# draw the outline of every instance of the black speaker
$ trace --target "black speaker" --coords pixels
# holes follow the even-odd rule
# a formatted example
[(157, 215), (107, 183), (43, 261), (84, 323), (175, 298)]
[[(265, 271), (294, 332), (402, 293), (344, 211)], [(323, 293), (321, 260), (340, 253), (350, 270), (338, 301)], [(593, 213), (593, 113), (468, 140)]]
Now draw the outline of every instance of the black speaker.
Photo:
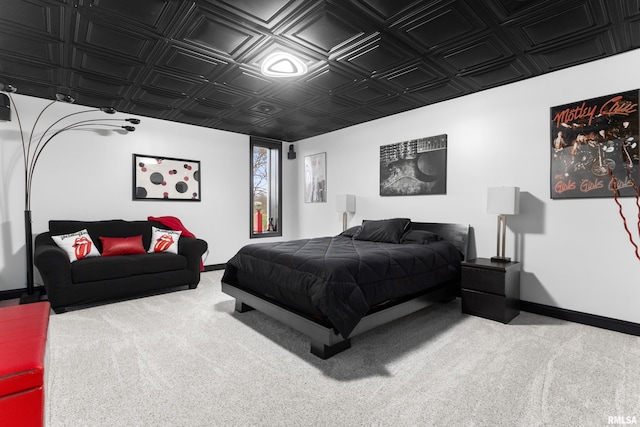
[(288, 155), (287, 153), (287, 158), (291, 160), (296, 159), (296, 153), (294, 150), (294, 146), (295, 145), (291, 144), (289, 146)]
[(9, 95), (3, 94), (5, 93), (0, 93), (0, 121), (11, 121), (11, 115), (10, 100), (8, 96)]

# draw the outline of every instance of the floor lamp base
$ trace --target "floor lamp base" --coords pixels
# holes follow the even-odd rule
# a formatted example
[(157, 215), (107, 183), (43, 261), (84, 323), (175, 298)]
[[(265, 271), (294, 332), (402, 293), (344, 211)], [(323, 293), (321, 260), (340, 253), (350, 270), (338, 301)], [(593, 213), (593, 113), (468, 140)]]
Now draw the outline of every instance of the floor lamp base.
[(39, 290), (35, 290), (30, 294), (26, 292), (23, 293), (20, 298), (20, 304), (27, 304), (34, 303), (40, 301), (41, 294)]

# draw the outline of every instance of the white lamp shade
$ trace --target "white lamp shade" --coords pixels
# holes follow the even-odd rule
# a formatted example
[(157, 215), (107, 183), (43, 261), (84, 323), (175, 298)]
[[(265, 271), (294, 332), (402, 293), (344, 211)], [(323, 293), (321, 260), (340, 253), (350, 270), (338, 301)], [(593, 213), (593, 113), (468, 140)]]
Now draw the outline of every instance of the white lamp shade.
[(520, 200), (520, 191), (519, 187), (488, 187), (487, 209), (487, 213), (509, 215), (515, 215), (519, 214)]
[(351, 194), (346, 194), (342, 195), (336, 195), (336, 212), (343, 212), (356, 213), (356, 199), (355, 195)]

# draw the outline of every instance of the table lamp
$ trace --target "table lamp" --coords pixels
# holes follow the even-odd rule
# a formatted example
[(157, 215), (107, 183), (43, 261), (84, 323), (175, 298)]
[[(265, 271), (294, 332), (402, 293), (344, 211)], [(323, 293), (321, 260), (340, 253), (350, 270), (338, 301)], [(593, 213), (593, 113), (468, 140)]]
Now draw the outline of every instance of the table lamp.
[(491, 258), (492, 261), (503, 262), (510, 262), (511, 258), (505, 256), (506, 219), (506, 215), (516, 215), (519, 213), (520, 195), (520, 191), (519, 187), (488, 187), (487, 209), (487, 213), (498, 214), (497, 225), (497, 255)]
[(346, 194), (342, 195), (336, 195), (336, 212), (343, 212), (343, 231), (347, 229), (347, 219), (348, 213), (355, 213), (356, 209), (356, 199), (355, 195), (351, 194)]

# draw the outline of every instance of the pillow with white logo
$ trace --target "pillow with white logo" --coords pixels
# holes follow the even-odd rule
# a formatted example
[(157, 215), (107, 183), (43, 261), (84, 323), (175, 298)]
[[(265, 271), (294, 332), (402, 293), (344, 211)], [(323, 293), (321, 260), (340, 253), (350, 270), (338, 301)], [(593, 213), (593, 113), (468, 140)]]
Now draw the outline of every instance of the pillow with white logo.
[(84, 229), (77, 232), (63, 235), (51, 236), (54, 242), (68, 254), (70, 262), (89, 257), (100, 256), (100, 253), (93, 242), (87, 230)]
[(167, 252), (177, 254), (178, 252), (178, 241), (182, 231), (169, 230), (152, 227), (152, 237), (150, 247), (148, 253), (154, 253)]

